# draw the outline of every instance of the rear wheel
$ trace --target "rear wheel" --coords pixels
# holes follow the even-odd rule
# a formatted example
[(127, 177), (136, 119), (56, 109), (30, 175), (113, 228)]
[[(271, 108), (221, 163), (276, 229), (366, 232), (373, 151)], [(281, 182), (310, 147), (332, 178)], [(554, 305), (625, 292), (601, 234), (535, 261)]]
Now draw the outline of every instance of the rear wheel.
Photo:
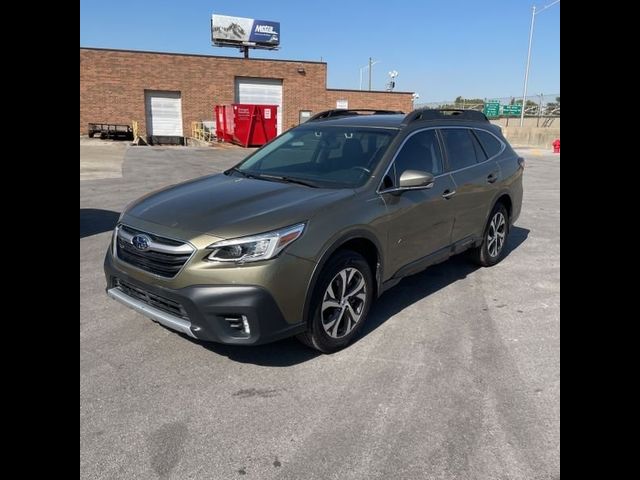
[(486, 267), (495, 265), (503, 259), (506, 251), (505, 247), (509, 231), (509, 219), (507, 210), (502, 203), (498, 203), (494, 208), (488, 220), (485, 230), (483, 240), (481, 245), (472, 251), (475, 262), (482, 266)]
[(326, 353), (335, 352), (345, 347), (351, 342), (365, 322), (373, 297), (373, 278), (369, 265), (361, 255), (355, 252), (346, 250), (339, 252), (331, 258), (321, 273), (312, 296), (310, 311), (311, 320), (308, 331), (298, 336), (299, 340), (311, 347)]

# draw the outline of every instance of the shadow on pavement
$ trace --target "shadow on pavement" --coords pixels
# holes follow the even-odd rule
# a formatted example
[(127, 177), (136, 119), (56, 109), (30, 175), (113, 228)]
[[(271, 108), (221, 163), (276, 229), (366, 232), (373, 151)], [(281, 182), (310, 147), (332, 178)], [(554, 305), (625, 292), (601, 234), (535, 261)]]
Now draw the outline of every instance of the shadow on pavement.
[[(417, 274), (405, 278), (395, 287), (384, 293), (372, 307), (367, 320), (357, 341), (361, 340), (397, 313), (437, 291), (463, 278), (482, 267), (472, 262), (468, 257), (468, 252), (463, 252), (440, 264), (435, 265)], [(530, 230), (513, 226), (509, 235), (506, 246), (505, 258), (527, 239)]]
[(84, 209), (80, 208), (80, 238), (82, 238), (104, 232), (109, 231), (114, 229), (120, 214), (119, 212), (99, 209)]
[(204, 342), (191, 339), (190, 340), (195, 342), (214, 353), (226, 356), (231, 360), (243, 363), (247, 363), (264, 366), (279, 367), (286, 367), (302, 363), (321, 355), (321, 353), (303, 345), (294, 338), (289, 338), (268, 344), (256, 346), (238, 346)]
[[(433, 266), (422, 272), (406, 278), (400, 282), (401, 288), (397, 286), (386, 292), (373, 304), (367, 320), (359, 336), (355, 341), (360, 341), (390, 318), (411, 305), (481, 268), (468, 260), (466, 253), (462, 253), (440, 264)], [(233, 361), (265, 366), (284, 367), (299, 364), (317, 357), (320, 353), (301, 344), (294, 338), (285, 339), (274, 343), (258, 346), (237, 346), (198, 341), (181, 334), (184, 338), (196, 343), (214, 353), (226, 356)], [(514, 226), (508, 238), (505, 258), (526, 240), (530, 230)]]

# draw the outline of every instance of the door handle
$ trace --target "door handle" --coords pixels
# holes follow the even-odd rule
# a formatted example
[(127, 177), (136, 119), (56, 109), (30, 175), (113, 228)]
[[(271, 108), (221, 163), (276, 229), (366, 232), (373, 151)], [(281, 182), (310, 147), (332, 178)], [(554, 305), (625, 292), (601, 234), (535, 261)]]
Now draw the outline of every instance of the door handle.
[(498, 177), (496, 173), (492, 173), (487, 176), (487, 182), (490, 183), (494, 183), (496, 180), (497, 182)]
[(448, 189), (443, 192), (442, 197), (446, 199), (450, 199), (452, 197), (457, 194), (456, 190), (450, 190)]

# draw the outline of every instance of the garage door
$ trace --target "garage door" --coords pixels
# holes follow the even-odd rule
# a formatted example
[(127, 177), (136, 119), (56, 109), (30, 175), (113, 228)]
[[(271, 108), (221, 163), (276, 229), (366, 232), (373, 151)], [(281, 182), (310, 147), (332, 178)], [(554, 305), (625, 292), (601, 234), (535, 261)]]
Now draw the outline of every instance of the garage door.
[(272, 79), (246, 78), (236, 78), (236, 102), (239, 103), (278, 105), (277, 120), (277, 132), (279, 135), (282, 131), (282, 80)]
[(148, 136), (152, 136), (183, 137), (181, 101), (180, 92), (156, 91), (145, 91), (147, 131)]

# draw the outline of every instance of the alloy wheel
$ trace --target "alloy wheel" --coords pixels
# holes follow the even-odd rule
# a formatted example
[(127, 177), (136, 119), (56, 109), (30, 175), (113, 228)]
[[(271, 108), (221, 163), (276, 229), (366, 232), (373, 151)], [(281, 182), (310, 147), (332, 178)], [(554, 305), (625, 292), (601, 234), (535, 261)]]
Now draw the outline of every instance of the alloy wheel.
[(490, 256), (494, 258), (499, 255), (503, 248), (506, 236), (506, 219), (502, 212), (496, 212), (490, 223), (487, 235), (487, 249)]
[(340, 338), (349, 334), (360, 320), (365, 309), (367, 297), (366, 284), (363, 274), (357, 268), (347, 267), (337, 273), (329, 283), (324, 295), (321, 307), (321, 319), (324, 330), (331, 338)]

